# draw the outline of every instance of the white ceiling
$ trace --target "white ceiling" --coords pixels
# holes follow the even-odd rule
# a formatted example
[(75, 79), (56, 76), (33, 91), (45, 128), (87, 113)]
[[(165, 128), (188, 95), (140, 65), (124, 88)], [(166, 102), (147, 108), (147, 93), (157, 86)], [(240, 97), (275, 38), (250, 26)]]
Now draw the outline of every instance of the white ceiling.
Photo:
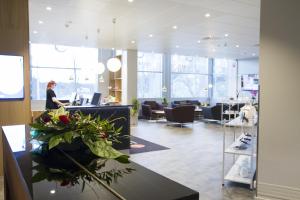
[[(235, 58), (246, 58), (258, 55), (259, 49), (260, 0), (134, 0), (133, 4), (125, 0), (29, 0), (30, 30), (30, 41), (36, 43), (47, 43), (77, 46), (96, 46), (104, 48), (137, 49), (143, 51), (168, 52), (190, 54), (196, 54), (201, 56)], [(115, 43), (113, 37), (113, 28), (112, 19), (117, 17), (117, 22), (115, 26)], [(46, 10), (46, 6), (52, 6), (51, 12)], [(204, 15), (209, 12), (211, 17), (207, 19)], [(212, 36), (212, 39), (205, 40), (202, 38)], [(175, 24), (178, 28), (176, 31), (172, 28)], [(42, 19), (43, 25), (37, 22)], [(154, 34), (151, 39), (148, 34)], [(223, 34), (230, 34), (227, 38)], [(100, 29), (100, 34), (97, 33), (97, 29)], [(39, 32), (34, 35), (34, 31)], [(134, 40), (135, 44), (130, 43)], [(201, 40), (200, 44), (196, 41)], [(235, 47), (239, 44), (239, 48)]]

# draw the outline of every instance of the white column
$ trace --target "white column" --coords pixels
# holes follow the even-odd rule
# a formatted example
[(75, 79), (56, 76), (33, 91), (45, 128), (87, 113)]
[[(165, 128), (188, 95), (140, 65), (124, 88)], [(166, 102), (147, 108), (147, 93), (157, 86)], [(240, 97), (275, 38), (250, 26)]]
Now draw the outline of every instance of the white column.
[(131, 104), (132, 100), (132, 99), (137, 98), (137, 50), (128, 50), (123, 52), (122, 57), (123, 64), (122, 69), (122, 103), (125, 104)]
[(300, 199), (300, 160), (299, 156), (300, 152), (300, 88), (300, 28), (299, 24), (300, 12), (300, 0), (261, 0), (260, 60), (260, 103), (258, 163), (258, 196), (267, 199), (273, 199), (276, 197), (279, 199)]

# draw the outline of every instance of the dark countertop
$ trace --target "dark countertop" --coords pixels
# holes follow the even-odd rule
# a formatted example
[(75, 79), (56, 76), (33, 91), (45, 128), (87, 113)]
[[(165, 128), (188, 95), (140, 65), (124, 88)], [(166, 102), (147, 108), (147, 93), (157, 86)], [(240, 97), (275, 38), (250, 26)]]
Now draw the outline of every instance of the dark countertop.
[[(36, 149), (39, 145), (29, 143), (30, 133), (30, 128), (24, 124), (17, 126), (8, 126), (2, 127), (8, 143), (12, 150), (14, 156), (20, 169), (29, 191), (33, 200), (81, 200), (85, 199), (92, 200), (110, 200), (119, 199), (100, 184), (97, 178), (97, 174), (101, 172), (114, 170), (114, 172), (128, 168), (135, 170), (128, 173), (117, 177), (117, 182), (112, 182), (109, 187), (123, 197), (123, 199), (134, 200), (199, 200), (199, 193), (154, 172), (136, 163), (124, 164), (112, 160), (108, 161), (99, 169), (95, 170), (91, 167), (91, 163), (97, 163), (98, 166), (104, 161), (98, 158), (92, 158), (84, 152), (77, 153), (75, 152), (67, 152), (57, 149), (55, 149), (49, 153), (45, 154), (38, 151), (32, 152), (32, 149)], [(73, 185), (63, 180), (62, 175), (58, 176), (61, 171), (72, 176), (79, 172), (86, 177), (90, 177), (89, 181), (79, 178), (75, 181)], [(40, 181), (33, 183), (32, 179), (33, 175)], [(37, 171), (42, 172), (43, 176), (36, 176)], [(85, 180), (85, 188), (82, 190), (84, 184), (82, 180)], [(4, 155), (4, 162), (5, 160), (8, 155)], [(46, 169), (50, 169), (51, 174)], [(36, 170), (31, 169), (35, 166)]]

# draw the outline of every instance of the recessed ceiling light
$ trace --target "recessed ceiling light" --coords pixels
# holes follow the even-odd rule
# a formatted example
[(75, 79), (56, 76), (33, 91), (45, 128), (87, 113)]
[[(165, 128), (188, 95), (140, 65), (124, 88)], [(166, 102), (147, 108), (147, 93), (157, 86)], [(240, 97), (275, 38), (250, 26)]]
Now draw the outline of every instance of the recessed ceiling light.
[(130, 42), (133, 44), (137, 43), (133, 40)]
[(256, 56), (256, 54), (254, 53), (252, 53), (252, 56)]
[(227, 33), (223, 35), (226, 37), (228, 37), (230, 35)]
[(209, 18), (211, 16), (210, 13), (206, 13), (205, 16), (207, 18)]
[(237, 45), (234, 46), (237, 48), (241, 47), (237, 44)]
[(149, 37), (152, 38), (153, 36), (153, 34), (149, 34)]
[(201, 43), (201, 40), (198, 40), (197, 43)]
[(110, 48), (113, 50), (115, 50), (115, 48)]
[(46, 10), (51, 11), (52, 9), (52, 7), (48, 6), (47, 5)]
[(212, 52), (216, 52), (216, 49), (214, 48), (213, 47)]
[(181, 46), (177, 45), (176, 44), (176, 48), (179, 48)]
[(43, 24), (44, 22), (41, 20), (38, 21), (39, 24)]
[(39, 32), (35, 30), (34, 29), (33, 33), (36, 34)]
[(134, 0), (128, 0), (128, 2), (132, 3)]
[(171, 28), (175, 29), (179, 28), (175, 25)]

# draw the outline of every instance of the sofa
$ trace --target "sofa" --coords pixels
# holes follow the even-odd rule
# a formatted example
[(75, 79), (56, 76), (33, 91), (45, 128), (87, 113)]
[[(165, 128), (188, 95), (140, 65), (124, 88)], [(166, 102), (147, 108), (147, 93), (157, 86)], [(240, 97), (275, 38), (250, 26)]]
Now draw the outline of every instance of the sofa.
[(112, 120), (115, 119), (119, 119), (115, 121), (114, 120), (115, 126), (115, 128), (119, 128), (122, 127), (122, 129), (120, 133), (120, 143), (113, 142), (113, 147), (119, 150), (126, 149), (130, 149), (130, 110), (128, 106), (98, 106), (93, 107), (75, 106), (71, 106), (66, 108), (71, 114), (77, 111), (79, 111), (86, 115), (91, 114), (92, 117), (98, 117), (98, 116), (103, 119), (108, 119)]
[(219, 121), (223, 118), (221, 117), (222, 113), (222, 105), (220, 104), (216, 104), (218, 105), (206, 107), (202, 107), (203, 119), (206, 120), (212, 120)]
[(174, 108), (164, 108), (165, 114), (165, 115), (167, 122), (183, 124), (188, 123), (193, 123), (194, 121), (194, 116), (195, 106), (191, 105), (185, 105), (181, 106), (178, 106)]
[[(204, 107), (202, 107), (202, 111), (204, 120), (210, 120), (221, 121), (222, 119), (222, 103), (218, 103), (214, 106)], [(237, 105), (233, 105), (230, 110), (233, 111), (240, 111), (241, 107), (245, 106), (243, 105), (245, 104), (235, 104)], [(236, 116), (233, 114), (228, 115), (230, 114), (225, 115), (224, 113), (223, 118), (228, 120), (229, 118), (232, 119)], [(227, 104), (223, 104), (223, 112), (229, 110), (229, 105)]]
[(200, 104), (202, 103), (197, 100), (182, 100), (178, 101), (174, 101), (171, 103), (171, 107), (174, 108), (178, 106), (189, 105), (198, 106), (202, 105)]
[(156, 111), (161, 111), (163, 110), (163, 106), (155, 101), (144, 101), (142, 104), (142, 114), (143, 118), (148, 119), (153, 119), (158, 117), (156, 113)]

